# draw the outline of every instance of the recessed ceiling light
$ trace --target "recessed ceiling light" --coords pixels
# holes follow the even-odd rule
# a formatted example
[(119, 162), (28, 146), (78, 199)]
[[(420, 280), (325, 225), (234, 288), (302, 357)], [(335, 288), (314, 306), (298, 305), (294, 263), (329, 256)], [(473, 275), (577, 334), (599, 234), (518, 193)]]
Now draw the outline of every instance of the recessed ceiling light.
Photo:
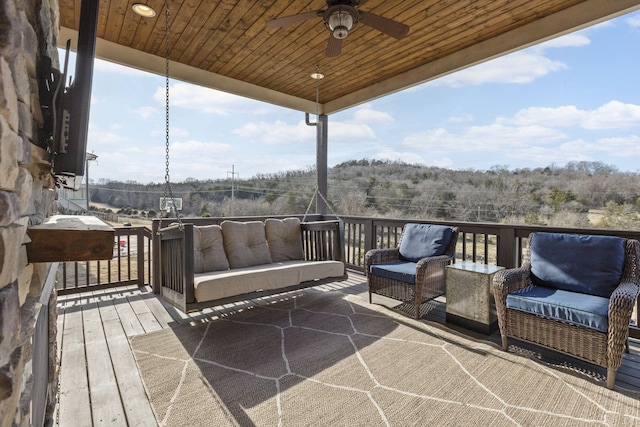
[(133, 4), (132, 8), (135, 13), (143, 17), (149, 18), (157, 16), (156, 15), (156, 11), (152, 8), (151, 7), (144, 4), (136, 3), (137, 4)]

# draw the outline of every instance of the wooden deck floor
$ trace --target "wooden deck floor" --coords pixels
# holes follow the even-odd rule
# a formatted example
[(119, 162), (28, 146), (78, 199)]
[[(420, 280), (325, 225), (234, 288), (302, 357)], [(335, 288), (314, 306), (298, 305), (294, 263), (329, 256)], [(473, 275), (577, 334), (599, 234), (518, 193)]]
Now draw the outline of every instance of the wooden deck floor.
[[(59, 297), (58, 340), (58, 355), (61, 365), (56, 425), (63, 427), (112, 425), (117, 426), (157, 426), (156, 421), (149, 403), (129, 344), (128, 337), (191, 322), (201, 322), (237, 308), (231, 305), (209, 309), (187, 315), (167, 305), (156, 297), (149, 287), (131, 286)], [(618, 370), (617, 385), (640, 391), (640, 342), (631, 340), (631, 354), (625, 354), (622, 367)], [(327, 289), (337, 289), (343, 292), (367, 297), (366, 279), (362, 275), (351, 273), (348, 281), (321, 286)], [(445, 323), (444, 299), (435, 301), (423, 319)], [(474, 337), (499, 342), (499, 334), (495, 333), (489, 337), (464, 331)], [(564, 357), (553, 353), (548, 353), (544, 356), (552, 359)], [(604, 373), (604, 369), (584, 364), (595, 371)], [(381, 298), (375, 301), (388, 305), (392, 300), (385, 301)]]

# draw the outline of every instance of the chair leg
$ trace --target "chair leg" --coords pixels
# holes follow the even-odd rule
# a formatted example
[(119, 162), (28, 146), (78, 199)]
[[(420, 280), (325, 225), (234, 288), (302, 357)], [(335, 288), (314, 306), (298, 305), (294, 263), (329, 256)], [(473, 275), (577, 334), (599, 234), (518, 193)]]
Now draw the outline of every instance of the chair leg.
[(420, 308), (421, 304), (417, 303), (415, 305), (415, 318), (417, 321), (420, 317)]
[(369, 291), (369, 303), (372, 304), (372, 293), (373, 292)]
[(615, 389), (615, 384), (616, 370), (609, 368), (607, 370), (607, 388), (613, 390)]
[(628, 355), (630, 353), (630, 349), (629, 342), (628, 336), (625, 342), (625, 351)]
[(503, 335), (501, 338), (502, 338), (502, 348), (505, 352), (506, 351), (508, 350), (508, 346), (507, 337)]

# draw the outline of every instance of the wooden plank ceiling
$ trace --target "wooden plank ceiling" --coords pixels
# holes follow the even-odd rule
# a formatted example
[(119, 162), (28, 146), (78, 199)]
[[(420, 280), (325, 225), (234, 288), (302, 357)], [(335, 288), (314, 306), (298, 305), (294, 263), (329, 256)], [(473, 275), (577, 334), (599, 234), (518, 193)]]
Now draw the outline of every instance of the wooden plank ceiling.
[[(166, 7), (170, 10), (169, 42), (172, 77), (304, 111), (315, 112), (316, 86), (310, 75), (317, 67), (326, 77), (321, 81), (319, 95), (322, 112), (329, 114), (545, 40), (640, 8), (640, 0), (367, 0), (358, 8), (411, 26), (408, 36), (397, 40), (361, 23), (357, 24), (343, 41), (341, 56), (325, 57), (325, 51), (329, 34), (320, 17), (274, 29), (264, 25), (267, 21), (284, 16), (326, 9), (325, 0), (229, 1), (223, 0), (139, 0), (159, 12), (152, 18), (143, 18), (133, 13), (131, 0), (100, 0), (97, 56), (164, 75)], [(74, 47), (79, 21), (81, 0), (60, 0), (60, 47), (70, 38)]]

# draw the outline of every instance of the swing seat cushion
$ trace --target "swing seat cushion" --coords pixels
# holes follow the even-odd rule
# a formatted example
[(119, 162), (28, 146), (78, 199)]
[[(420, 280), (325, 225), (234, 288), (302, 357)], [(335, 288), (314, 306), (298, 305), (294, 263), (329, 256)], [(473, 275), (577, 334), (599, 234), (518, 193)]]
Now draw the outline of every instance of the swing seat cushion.
[(300, 219), (294, 217), (282, 219), (266, 219), (264, 224), (265, 228), (267, 242), (271, 257), (273, 262), (289, 261), (294, 260), (300, 260), (304, 259), (301, 233)]
[(193, 239), (194, 251), (194, 273), (200, 273), (210, 271), (229, 270), (229, 263), (224, 249), (222, 231), (220, 225), (208, 225), (206, 226), (198, 226), (194, 227)]
[(194, 295), (197, 301), (208, 301), (231, 297), (261, 290), (273, 290), (296, 285), (302, 282), (317, 280), (333, 277), (340, 277), (344, 275), (344, 264), (340, 261), (315, 261), (293, 260), (261, 265), (257, 265), (235, 270), (208, 272), (194, 275)]
[(238, 221), (222, 221), (221, 228), (223, 237), (224, 247), (229, 263), (231, 269), (243, 268), (252, 266), (272, 263), (272, 259), (266, 239), (264, 223), (260, 221), (239, 222)]

